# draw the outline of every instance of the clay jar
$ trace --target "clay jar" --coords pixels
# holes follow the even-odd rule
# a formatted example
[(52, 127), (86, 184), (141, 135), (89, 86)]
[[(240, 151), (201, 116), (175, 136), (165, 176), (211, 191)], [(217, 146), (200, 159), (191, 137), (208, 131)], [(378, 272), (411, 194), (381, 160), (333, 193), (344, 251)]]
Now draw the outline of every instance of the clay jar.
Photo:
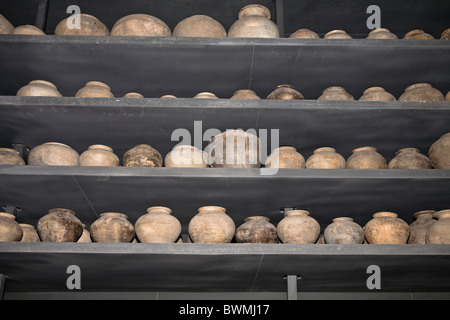
[(19, 35), (47, 35), (43, 31), (35, 26), (31, 25), (23, 25), (15, 28), (12, 32), (12, 34)]
[(428, 156), (434, 169), (450, 169), (450, 132), (445, 134), (432, 144), (428, 152)]
[(133, 92), (131, 92), (126, 94), (125, 94), (123, 98), (144, 98), (144, 96), (142, 94)]
[(123, 166), (128, 167), (162, 167), (163, 163), (163, 159), (161, 154), (157, 150), (146, 144), (141, 144), (134, 147), (126, 152), (123, 157)]
[(42, 80), (33, 80), (27, 85), (19, 89), (16, 96), (36, 96), (57, 97), (62, 97), (62, 95), (54, 84), (48, 81)]
[(211, 17), (204, 15), (194, 15), (184, 19), (177, 24), (173, 32), (173, 36), (178, 37), (227, 37), (227, 33), (224, 27), (217, 21)]
[(104, 83), (97, 81), (91, 81), (86, 83), (85, 87), (82, 88), (76, 93), (75, 97), (82, 98), (113, 98), (114, 96), (111, 92), (111, 90), (109, 86)]
[(279, 238), (283, 243), (288, 244), (312, 244), (316, 242), (320, 234), (320, 226), (318, 222), (313, 218), (309, 216), (309, 212), (304, 210), (293, 210), (285, 213), (285, 217), (278, 223), (277, 228), (277, 233)]
[(448, 92), (447, 93), (445, 97), (446, 102), (447, 101), (450, 101), (450, 91)]
[(205, 160), (203, 151), (193, 146), (187, 145), (180, 145), (175, 147), (172, 151), (167, 154), (164, 161), (166, 167), (180, 167), (203, 168), (207, 167)]
[(0, 16), (0, 34), (10, 34), (13, 32), (14, 28), (14, 27), (1, 13)]
[(395, 34), (391, 33), (388, 29), (384, 28), (379, 28), (373, 30), (368, 34), (367, 39), (398, 39), (398, 38)]
[(233, 219), (225, 213), (227, 209), (217, 206), (205, 206), (198, 209), (199, 213), (190, 220), (188, 227), (188, 233), (193, 243), (230, 243), (235, 234), (235, 225)]
[(450, 28), (449, 28), (445, 30), (444, 30), (441, 35), (441, 38), (439, 39), (444, 40), (450, 40)]
[(36, 228), (39, 234), (40, 238), (44, 242), (76, 242), (81, 237), (83, 230), (83, 223), (75, 216), (75, 212), (71, 210), (62, 208), (57, 208), (49, 210), (49, 213), (40, 218), (37, 223)]
[(318, 34), (315, 32), (308, 29), (299, 29), (290, 35), (289, 38), (293, 38), (310, 39), (316, 39), (320, 38)]
[(15, 221), (15, 217), (13, 214), (2, 212), (0, 212), (0, 242), (17, 242), (21, 240), (23, 235), (23, 231), (20, 225)]
[(361, 101), (396, 101), (396, 98), (390, 93), (385, 91), (385, 89), (381, 87), (373, 87), (366, 89), (363, 93), (363, 95), (358, 99)]
[(20, 156), (19, 152), (13, 149), (7, 148), (0, 148), (0, 165), (25, 165), (25, 161)]
[(69, 146), (61, 143), (53, 142), (47, 142), (32, 149), (29, 154), (28, 159), (28, 164), (38, 166), (79, 166), (79, 154)]
[(330, 244), (362, 244), (364, 241), (364, 231), (362, 227), (358, 224), (354, 222), (352, 218), (348, 217), (337, 217), (339, 218), (334, 218), (332, 223), (328, 225), (324, 231), (324, 237), (325, 243)]
[(246, 100), (255, 99), (260, 99), (260, 97), (252, 90), (246, 89), (243, 89), (236, 91), (230, 99), (242, 99)]
[(261, 167), (260, 154), (260, 139), (254, 134), (240, 130), (226, 130), (226, 131), (213, 137), (210, 141), (208, 146), (205, 150), (208, 158), (208, 163), (211, 167), (218, 168), (257, 168)]
[(433, 214), (437, 211), (431, 210), (425, 210), (414, 213), (413, 216), (416, 220), (409, 225), (410, 229), (410, 235), (408, 240), (408, 244), (426, 244), (426, 235), (428, 230), (430, 226), (437, 221), (433, 218)]
[(21, 242), (41, 242), (40, 238), (37, 231), (33, 225), (27, 224), (20, 224), (21, 227), (23, 231), (23, 235), (20, 241)]
[(283, 85), (278, 85), (267, 97), (267, 99), (280, 100), (303, 100), (304, 96), (291, 85), (285, 84), (281, 84)]
[(147, 213), (138, 219), (135, 224), (135, 230), (137, 238), (143, 243), (175, 243), (180, 236), (182, 229), (180, 221), (175, 217), (171, 215), (172, 210), (166, 207), (156, 206), (147, 209)]
[(278, 26), (270, 20), (271, 14), (269, 9), (261, 5), (255, 4), (245, 6), (241, 9), (238, 15), (238, 20), (229, 28), (228, 37), (238, 37), (261, 38), (279, 38), (280, 36)]
[(84, 224), (83, 226), (83, 231), (81, 236), (78, 240), (77, 243), (92, 243), (92, 238), (91, 240), (90, 232), (86, 229), (85, 228)]
[(55, 35), (65, 35), (88, 36), (110, 36), (110, 31), (100, 20), (93, 16), (88, 14), (80, 14), (80, 28), (69, 29), (68, 22), (70, 26), (71, 21), (67, 21), (72, 18), (69, 17), (61, 21), (57, 26), (55, 30)]
[(420, 153), (420, 150), (416, 148), (404, 148), (399, 150), (395, 153), (395, 157), (389, 162), (388, 167), (390, 169), (432, 169), (431, 163), (428, 157)]
[(349, 35), (343, 30), (333, 30), (325, 34), (324, 38), (327, 39), (351, 39), (353, 38)]
[(419, 29), (414, 29), (416, 30), (412, 30), (405, 34), (404, 39), (412, 39), (417, 40), (430, 39), (434, 39), (434, 37), (429, 34), (425, 33), (424, 31)]
[(406, 222), (399, 218), (397, 214), (392, 212), (378, 212), (373, 215), (373, 219), (367, 222), (367, 223), (364, 227), (365, 234), (365, 238), (369, 244), (406, 244), (409, 236), (409, 226)]
[(111, 36), (152, 36), (156, 37), (171, 36), (172, 32), (165, 22), (153, 16), (146, 14), (132, 14), (121, 18), (114, 25), (111, 31)]
[(341, 101), (350, 100), (354, 100), (354, 97), (348, 93), (347, 93), (345, 89), (339, 86), (333, 86), (324, 90), (322, 94), (318, 99), (319, 100), (337, 100)]
[(199, 99), (218, 99), (218, 98), (214, 93), (208, 92), (200, 92), (202, 93), (198, 93), (195, 97), (194, 95), (194, 98)]
[(265, 168), (305, 168), (305, 160), (303, 156), (293, 147), (289, 146), (283, 146), (273, 150), (271, 154), (267, 158), (265, 164)]
[(116, 212), (107, 212), (100, 214), (100, 217), (91, 224), (90, 228), (90, 232), (93, 242), (110, 243), (128, 243), (132, 241), (135, 236), (135, 232), (134, 227), (128, 220), (128, 218), (125, 214)]
[(113, 153), (113, 149), (107, 146), (103, 145), (92, 145), (84, 152), (80, 156), (80, 166), (105, 166), (112, 167), (119, 166), (120, 161), (118, 157)]
[(346, 162), (344, 157), (336, 152), (335, 148), (325, 147), (315, 149), (313, 154), (307, 159), (306, 164), (306, 168), (311, 169), (345, 169)]
[(387, 165), (386, 161), (383, 156), (378, 153), (376, 148), (368, 146), (369, 147), (363, 147), (352, 150), (352, 155), (347, 159), (346, 164), (346, 169), (387, 169)]
[(251, 216), (246, 218), (244, 223), (237, 228), (235, 235), (236, 242), (241, 243), (278, 243), (277, 228), (271, 223), (269, 218), (262, 216)]
[(434, 217), (438, 219), (437, 221), (430, 226), (426, 234), (426, 244), (450, 244), (450, 210), (443, 210), (435, 213)]
[(399, 101), (445, 101), (444, 95), (438, 90), (434, 88), (428, 83), (418, 83), (410, 86), (406, 88), (404, 93), (399, 97)]

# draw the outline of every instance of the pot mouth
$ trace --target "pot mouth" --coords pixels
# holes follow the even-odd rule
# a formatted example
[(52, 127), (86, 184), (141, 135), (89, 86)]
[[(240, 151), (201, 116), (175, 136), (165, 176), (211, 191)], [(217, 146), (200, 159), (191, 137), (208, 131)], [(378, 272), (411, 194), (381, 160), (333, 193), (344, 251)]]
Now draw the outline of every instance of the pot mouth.
[(330, 91), (342, 92), (346, 92), (346, 91), (343, 87), (339, 86), (333, 86), (326, 88), (323, 92), (323, 93), (332, 92)]
[(0, 212), (0, 216), (1, 216), (15, 220), (16, 218), (13, 214), (4, 212)]
[(432, 87), (431, 84), (427, 83), (415, 83), (417, 84), (413, 84), (407, 87), (405, 90), (406, 91), (417, 88), (428, 88)]
[(96, 149), (100, 149), (108, 151), (113, 152), (113, 149), (110, 147), (105, 145), (97, 144), (96, 145), (92, 145), (87, 149), (91, 150)]
[(56, 84), (55, 86), (52, 82), (44, 80), (34, 80), (29, 82), (30, 85), (35, 84), (41, 84), (45, 85), (50, 86), (55, 89), (57, 89)]
[(88, 87), (88, 86), (92, 86), (101, 87), (107, 89), (109, 91), (112, 89), (106, 84), (102, 82), (98, 81), (90, 81), (88, 82), (87, 82), (85, 86)]
[(398, 150), (395, 154), (395, 156), (397, 156), (402, 153), (407, 152), (411, 152), (420, 153), (420, 149), (413, 147), (409, 147), (407, 148), (403, 148)]
[(437, 212), (434, 210), (420, 210), (422, 211), (415, 212), (413, 215), (413, 216), (416, 220), (419, 216), (430, 216), (430, 218), (434, 216), (433, 215)]
[(144, 98), (144, 96), (142, 94), (134, 92), (131, 92), (126, 94), (125, 93), (124, 98)]
[(158, 212), (164, 213), (167, 214), (171, 214), (172, 212), (172, 210), (170, 208), (162, 206), (153, 206), (148, 208), (147, 209), (147, 213)]
[(17, 150), (9, 148), (0, 148), (0, 152), (5, 152), (19, 155), (20, 154)]
[(63, 146), (68, 148), (72, 148), (71, 147), (65, 144), (57, 142), (47, 142), (42, 145), (50, 145)]
[(255, 15), (264, 17), (268, 19), (272, 18), (271, 17), (271, 13), (270, 10), (266, 7), (262, 5), (256, 4), (252, 4), (245, 6), (239, 11), (238, 16), (239, 19), (249, 16)]
[(176, 96), (168, 94), (169, 95), (164, 95), (160, 97), (164, 99), (167, 98), (178, 98)]
[(372, 151), (377, 152), (377, 149), (375, 147), (369, 146), (363, 146), (365, 147), (360, 147), (353, 150), (352, 153), (353, 154), (357, 152), (364, 151)]
[(285, 212), (285, 216), (299, 216), (299, 215), (303, 216), (307, 216), (311, 213), (309, 211), (305, 210), (293, 210)]
[(318, 148), (314, 150), (314, 154), (322, 152), (333, 152), (333, 153), (337, 151), (334, 148), (330, 147), (321, 147), (319, 148)]
[(445, 34), (450, 32), (450, 28), (449, 28), (445, 30), (441, 33), (441, 39)]
[(296, 151), (296, 148), (292, 146), (280, 146), (280, 147), (273, 149), (272, 153), (286, 150), (287, 151)]
[(48, 213), (52, 213), (61, 212), (68, 213), (74, 215), (75, 215), (75, 212), (73, 210), (64, 208), (53, 208), (48, 211)]
[(420, 29), (415, 29), (413, 30), (412, 30), (406, 33), (405, 36), (405, 37), (410, 36), (414, 34), (423, 33), (425, 33), (424, 30)]
[(235, 90), (234, 95), (238, 93), (247, 93), (256, 94), (256, 92), (252, 90), (248, 89), (241, 89), (236, 91)]
[(333, 222), (348, 221), (353, 221), (353, 218), (349, 217), (339, 217), (335, 218), (331, 221)]
[(373, 213), (373, 218), (388, 217), (396, 218), (398, 216), (397, 214), (392, 212), (382, 211), (383, 212), (378, 212), (374, 214)]
[(140, 144), (138, 145), (137, 145), (133, 148), (151, 148), (153, 147), (147, 144)]
[(253, 220), (264, 220), (268, 222), (271, 220), (267, 217), (263, 216), (249, 216), (244, 219), (245, 222)]
[(386, 28), (379, 28), (372, 30), (369, 34), (369, 35), (374, 34), (380, 32), (390, 32), (390, 30)]
[(118, 217), (126, 219), (128, 219), (128, 216), (122, 213), (116, 212), (105, 212), (100, 214), (100, 217)]
[(215, 211), (226, 212), (226, 208), (219, 206), (203, 206), (198, 209), (199, 212), (204, 212)]
[(441, 219), (446, 218), (450, 218), (450, 209), (444, 209), (446, 210), (442, 210), (434, 213), (433, 216), (434, 218)]
[(331, 35), (336, 34), (343, 34), (347, 35), (346, 31), (339, 29), (335, 29), (337, 30), (332, 30), (325, 34), (324, 38), (325, 36), (325, 38)]
[(385, 92), (385, 89), (383, 87), (375, 86), (373, 87), (371, 87), (365, 90), (363, 93), (364, 94), (372, 92)]
[(281, 85), (277, 85), (275, 89), (283, 88), (287, 88), (294, 89), (294, 86), (289, 84), (279, 84)]

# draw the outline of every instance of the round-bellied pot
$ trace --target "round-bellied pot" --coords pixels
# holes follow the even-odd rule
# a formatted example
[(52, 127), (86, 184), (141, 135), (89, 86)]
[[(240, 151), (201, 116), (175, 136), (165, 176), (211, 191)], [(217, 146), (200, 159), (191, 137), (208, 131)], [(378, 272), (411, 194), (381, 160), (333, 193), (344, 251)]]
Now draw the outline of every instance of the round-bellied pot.
[(304, 96), (291, 85), (285, 84), (281, 84), (283, 85), (278, 85), (267, 97), (266, 99), (277, 100), (303, 100)]
[(126, 214), (115, 212), (107, 212), (100, 214), (100, 217), (92, 223), (89, 229), (93, 242), (112, 243), (129, 243), (134, 239), (135, 235), (135, 230), (133, 225), (128, 220), (128, 218)]
[(434, 88), (428, 83), (418, 83), (409, 86), (405, 89), (404, 93), (400, 96), (398, 100), (401, 101), (445, 101), (444, 95), (438, 90)]
[(227, 33), (224, 27), (217, 21), (210, 16), (202, 15), (194, 15), (184, 19), (177, 24), (173, 32), (173, 36), (178, 37), (227, 37)]
[(21, 35), (47, 35), (42, 30), (35, 26), (31, 25), (23, 25), (16, 27), (12, 32), (12, 34)]
[(83, 231), (81, 236), (78, 240), (77, 242), (80, 243), (92, 243), (92, 238), (91, 240), (90, 232), (86, 229), (84, 225), (83, 226)]
[(228, 32), (228, 37), (265, 38), (279, 38), (280, 36), (278, 26), (270, 20), (271, 16), (270, 10), (264, 6), (257, 4), (250, 4), (241, 9), (238, 15), (238, 20), (232, 24)]
[(450, 91), (448, 92), (447, 93), (445, 97), (446, 102), (447, 101), (450, 101)]
[(75, 97), (82, 98), (113, 98), (114, 96), (109, 86), (106, 84), (102, 82), (98, 81), (90, 81), (86, 83), (85, 87), (79, 89), (75, 96)]
[(271, 223), (269, 218), (262, 216), (251, 216), (246, 218), (245, 217), (245, 222), (239, 226), (236, 230), (235, 236), (236, 242), (241, 243), (278, 243), (277, 228)]
[(254, 99), (256, 100), (261, 98), (252, 90), (246, 89), (242, 89), (237, 91), (236, 91), (230, 99), (242, 99), (247, 100)]
[(1, 14), (0, 15), (0, 34), (11, 34), (13, 31), (14, 30), (14, 26)]
[(15, 216), (12, 214), (4, 212), (0, 212), (0, 242), (18, 242), (22, 239), (23, 235), (23, 231), (21, 226), (15, 220)]
[(166, 167), (181, 167), (204, 168), (208, 167), (205, 161), (205, 153), (201, 150), (193, 146), (187, 145), (180, 145), (173, 148), (166, 156), (164, 162)]
[(416, 30), (412, 30), (405, 34), (403, 39), (410, 39), (419, 40), (430, 39), (434, 39), (434, 37), (420, 29), (414, 29)]
[(111, 36), (140, 36), (163, 37), (170, 36), (173, 34), (167, 24), (160, 19), (156, 17), (146, 14), (132, 14), (123, 17), (117, 21), (114, 25), (111, 30)]
[(289, 244), (312, 244), (316, 242), (320, 234), (320, 226), (318, 222), (313, 218), (309, 216), (309, 212), (305, 210), (292, 210), (285, 213), (285, 217), (278, 223), (277, 228), (277, 232), (278, 236), (282, 243)]
[(399, 150), (395, 153), (395, 157), (389, 162), (388, 167), (390, 169), (432, 169), (430, 159), (426, 156), (420, 153), (420, 150), (416, 148), (404, 148)]
[(428, 152), (428, 156), (434, 169), (450, 169), (450, 132), (443, 135), (436, 141), (432, 144)]
[(110, 34), (108, 27), (104, 24), (97, 18), (91, 15), (81, 13), (79, 19), (79, 28), (73, 23), (78, 21), (75, 17), (69, 17), (61, 21), (57, 26), (55, 30), (55, 35), (66, 35), (89, 36), (109, 36)]
[(168, 99), (173, 98), (178, 98), (174, 95), (166, 94), (168, 95), (164, 95), (159, 98), (165, 99), (170, 98)]
[(449, 28), (445, 30), (441, 33), (441, 38), (439, 39), (444, 40), (450, 40), (450, 28)]
[(299, 29), (290, 35), (289, 38), (293, 38), (310, 39), (316, 39), (320, 38), (318, 34), (315, 32), (308, 29), (302, 28), (304, 29)]
[(426, 234), (426, 244), (450, 244), (450, 211), (448, 208), (447, 210), (443, 210), (436, 212), (433, 216), (438, 219), (437, 221), (430, 226)]
[(361, 147), (353, 150), (351, 156), (347, 159), (346, 164), (346, 169), (387, 169), (387, 165), (386, 161), (382, 155), (378, 153), (376, 148), (368, 146), (366, 147)]
[(67, 145), (61, 143), (53, 142), (47, 142), (32, 149), (29, 154), (28, 159), (28, 164), (38, 166), (79, 166), (79, 154), (73, 149)]
[(305, 168), (305, 159), (294, 147), (290, 146), (281, 146), (281, 147), (274, 149), (271, 154), (267, 158), (265, 164), (265, 168)]
[(397, 39), (399, 38), (388, 29), (384, 28), (378, 28), (373, 30), (368, 34), (367, 39)]
[(162, 167), (163, 163), (163, 159), (161, 154), (157, 150), (146, 144), (141, 144), (134, 147), (126, 152), (123, 157), (123, 166), (128, 167)]
[(83, 223), (75, 216), (75, 212), (71, 210), (62, 208), (55, 208), (48, 211), (48, 213), (39, 219), (36, 226), (39, 236), (42, 242), (76, 242), (81, 236), (83, 232)]
[(62, 97), (62, 95), (54, 84), (48, 81), (42, 80), (33, 80), (27, 85), (20, 88), (16, 94), (16, 96), (35, 96), (56, 97)]
[(362, 96), (358, 99), (361, 101), (396, 101), (396, 99), (391, 93), (387, 92), (384, 88), (380, 87), (370, 87), (364, 91)]
[(131, 92), (126, 94), (125, 93), (124, 98), (144, 98), (144, 96), (142, 94), (133, 92)]
[(378, 212), (374, 214), (372, 219), (368, 221), (366, 225), (364, 226), (365, 238), (369, 244), (406, 244), (409, 236), (409, 226), (404, 220), (400, 219), (396, 213), (390, 212)]
[(437, 221), (432, 216), (437, 212), (434, 210), (424, 210), (413, 213), (413, 216), (416, 220), (409, 225), (410, 229), (410, 235), (408, 240), (408, 244), (426, 244), (426, 235), (428, 230), (430, 226)]
[(147, 209), (147, 213), (138, 218), (135, 224), (135, 231), (137, 237), (141, 243), (175, 243), (181, 235), (182, 228), (180, 221), (175, 216), (171, 215), (172, 211), (170, 208), (159, 206), (155, 206)]
[(354, 97), (346, 91), (343, 87), (337, 86), (331, 86), (324, 90), (321, 96), (318, 97), (318, 100), (337, 100), (342, 101), (349, 100), (347, 101), (354, 100)]
[(349, 35), (343, 30), (332, 30), (325, 34), (324, 38), (327, 39), (351, 39), (353, 38)]
[(188, 227), (188, 233), (193, 243), (230, 243), (235, 234), (235, 225), (231, 217), (226, 214), (226, 209), (218, 206), (205, 206), (198, 209), (198, 213), (190, 221)]
[(324, 237), (325, 243), (330, 244), (362, 244), (364, 241), (364, 231), (362, 227), (358, 224), (354, 222), (352, 218), (348, 217), (337, 217), (339, 218), (334, 218), (332, 223), (327, 226), (324, 231)]
[(107, 146), (103, 145), (92, 145), (80, 155), (80, 166), (111, 166), (109, 167), (119, 166), (120, 162), (119, 158), (114, 154), (113, 149)]
[(307, 159), (306, 164), (306, 168), (311, 169), (345, 169), (346, 162), (344, 157), (338, 153), (336, 151), (334, 148), (326, 147), (322, 147), (315, 150), (313, 154)]
[(199, 93), (195, 96), (192, 98), (201, 99), (218, 99), (218, 98), (214, 93), (208, 92), (202, 92), (200, 93)]
[(0, 165), (25, 165), (25, 161), (23, 159), (20, 155), (19, 152), (14, 149), (8, 148), (0, 148)]
[(41, 242), (39, 235), (36, 229), (33, 225), (27, 224), (20, 224), (21, 227), (23, 231), (23, 235), (20, 241), (21, 242)]

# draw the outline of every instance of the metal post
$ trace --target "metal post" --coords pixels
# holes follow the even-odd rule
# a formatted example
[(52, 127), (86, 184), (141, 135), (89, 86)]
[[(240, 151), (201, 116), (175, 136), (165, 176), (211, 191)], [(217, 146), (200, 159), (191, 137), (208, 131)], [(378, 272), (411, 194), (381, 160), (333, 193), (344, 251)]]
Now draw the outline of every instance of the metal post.
[(0, 274), (0, 300), (3, 300), (4, 296), (4, 289), (6, 277), (4, 274)]
[(286, 276), (287, 282), (287, 300), (296, 300), (298, 299), (297, 280), (299, 277), (296, 275), (288, 275)]
[(281, 39), (285, 37), (284, 28), (284, 7), (283, 0), (275, 0), (276, 4), (276, 23), (278, 27)]
[(45, 33), (46, 21), (47, 23), (48, 5), (49, 0), (40, 0), (38, 5), (35, 23), (35, 26), (44, 31)]
[(19, 152), (20, 155), (25, 162), (27, 162), (28, 155), (29, 151), (28, 146), (24, 144), (13, 144), (14, 149)]

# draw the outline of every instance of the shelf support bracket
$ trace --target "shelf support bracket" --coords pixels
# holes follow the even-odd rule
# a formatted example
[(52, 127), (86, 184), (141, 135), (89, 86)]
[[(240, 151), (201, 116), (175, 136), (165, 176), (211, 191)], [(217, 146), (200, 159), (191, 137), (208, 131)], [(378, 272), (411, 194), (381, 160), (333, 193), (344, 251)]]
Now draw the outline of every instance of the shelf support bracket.
[(275, 0), (276, 12), (276, 23), (278, 27), (281, 39), (285, 37), (284, 28), (284, 5), (283, 0)]
[(23, 144), (13, 144), (14, 149), (19, 152), (19, 154), (26, 163), (27, 163), (27, 161), (28, 155), (30, 150), (29, 150), (27, 145)]
[(298, 300), (298, 297), (297, 280), (301, 278), (300, 277), (296, 275), (288, 275), (284, 278), (287, 279), (287, 300)]
[(5, 285), (6, 277), (4, 274), (0, 274), (0, 300), (3, 300), (4, 296), (4, 289)]
[(35, 26), (45, 32), (46, 23), (47, 23), (48, 8), (49, 0), (39, 0), (36, 17), (35, 24)]

